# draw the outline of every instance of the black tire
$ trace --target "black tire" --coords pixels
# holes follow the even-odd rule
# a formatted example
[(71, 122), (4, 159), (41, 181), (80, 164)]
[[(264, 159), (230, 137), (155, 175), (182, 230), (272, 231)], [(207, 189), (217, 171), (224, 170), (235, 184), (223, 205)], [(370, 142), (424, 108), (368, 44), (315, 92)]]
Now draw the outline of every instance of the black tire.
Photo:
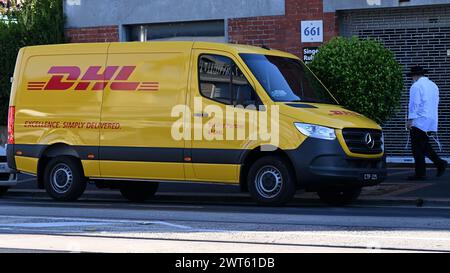
[(296, 182), (294, 173), (288, 162), (281, 157), (277, 156), (265, 156), (255, 161), (250, 167), (247, 179), (248, 187), (250, 193), (253, 199), (260, 205), (273, 206), (281, 206), (291, 201), (296, 191)]
[(344, 206), (349, 204), (355, 201), (359, 196), (361, 192), (361, 188), (349, 188), (347, 189), (327, 189), (319, 191), (318, 194), (321, 200), (325, 203), (332, 206)]
[(75, 201), (83, 194), (87, 184), (87, 179), (84, 177), (84, 173), (80, 161), (75, 158), (67, 156), (61, 156), (50, 159), (45, 168), (44, 175), (44, 186), (48, 194), (54, 199), (60, 201)]
[(152, 198), (157, 191), (160, 183), (154, 182), (141, 183), (137, 182), (128, 182), (127, 185), (121, 186), (120, 191), (123, 197), (132, 202), (142, 203)]
[(4, 186), (0, 186), (0, 197), (1, 197), (6, 194), (9, 189), (9, 187)]

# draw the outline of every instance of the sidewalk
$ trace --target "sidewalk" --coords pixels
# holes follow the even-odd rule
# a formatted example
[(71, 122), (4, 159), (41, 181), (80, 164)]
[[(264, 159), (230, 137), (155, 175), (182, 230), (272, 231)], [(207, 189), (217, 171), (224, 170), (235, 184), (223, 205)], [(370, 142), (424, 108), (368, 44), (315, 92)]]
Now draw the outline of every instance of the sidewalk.
[[(410, 168), (390, 168), (387, 181), (377, 186), (364, 188), (360, 197), (355, 205), (395, 205), (416, 206), (419, 199), (424, 201), (423, 206), (444, 207), (450, 207), (450, 170), (446, 172), (444, 176), (440, 178), (436, 178), (434, 169), (428, 169), (428, 179), (425, 181), (407, 181), (407, 177), (413, 174), (414, 170)], [(219, 185), (171, 183), (161, 184), (158, 192), (154, 199), (158, 202), (170, 202), (193, 203), (239, 205), (253, 203), (248, 193), (241, 193), (238, 187)], [(89, 186), (82, 198), (84, 200), (114, 200), (121, 199), (120, 192), (111, 190), (101, 190), (97, 189), (93, 186)], [(44, 190), (35, 189), (33, 184), (29, 183), (27, 185), (11, 189), (8, 196), (21, 196), (35, 198), (46, 198), (47, 196)], [(320, 201), (315, 193), (298, 192), (293, 200), (292, 205), (320, 205)]]
[(423, 200), (427, 203), (439, 203), (443, 205), (450, 206), (450, 171), (447, 171), (442, 177), (438, 178), (436, 176), (436, 170), (433, 168), (429, 168), (427, 172), (427, 181), (408, 181), (407, 177), (414, 174), (414, 170), (410, 168), (390, 168), (388, 174), (388, 179), (378, 186), (366, 188), (361, 197), (362, 200), (374, 200), (397, 201), (411, 201), (415, 202), (419, 199)]

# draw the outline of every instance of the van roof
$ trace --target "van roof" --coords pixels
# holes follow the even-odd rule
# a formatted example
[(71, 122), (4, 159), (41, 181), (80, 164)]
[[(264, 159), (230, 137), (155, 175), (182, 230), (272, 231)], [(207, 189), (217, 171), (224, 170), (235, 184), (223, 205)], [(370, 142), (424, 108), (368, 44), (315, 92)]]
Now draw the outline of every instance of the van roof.
[(60, 54), (89, 54), (102, 53), (109, 48), (119, 49), (125, 47), (132, 48), (138, 52), (147, 51), (149, 46), (156, 51), (179, 50), (186, 51), (193, 49), (203, 49), (225, 51), (230, 51), (236, 54), (243, 53), (247, 53), (282, 56), (292, 58), (299, 58), (296, 56), (289, 53), (277, 50), (248, 45), (226, 43), (208, 42), (176, 41), (152, 41), (150, 42), (123, 42), (101, 43), (72, 43), (64, 44), (44, 45), (32, 46), (26, 47), (27, 54), (49, 55)]

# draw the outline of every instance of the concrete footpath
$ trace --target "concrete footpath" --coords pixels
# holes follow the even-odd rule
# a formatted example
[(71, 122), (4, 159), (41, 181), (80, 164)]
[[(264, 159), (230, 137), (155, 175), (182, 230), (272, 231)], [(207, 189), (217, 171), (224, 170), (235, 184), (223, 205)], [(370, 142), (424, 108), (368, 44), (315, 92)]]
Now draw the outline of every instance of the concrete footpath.
[(363, 192), (358, 203), (370, 203), (399, 204), (423, 206), (450, 206), (450, 171), (447, 171), (442, 177), (438, 178), (436, 176), (436, 169), (430, 167), (427, 172), (427, 180), (423, 181), (408, 181), (407, 178), (414, 174), (414, 170), (410, 168), (390, 168), (388, 171), (388, 179), (378, 186), (364, 188)]
[[(436, 169), (428, 169), (428, 179), (425, 181), (408, 181), (407, 177), (413, 174), (413, 169), (409, 168), (390, 168), (388, 178), (385, 182), (377, 186), (364, 188), (361, 196), (354, 205), (392, 205), (446, 207), (450, 207), (450, 170), (446, 172), (444, 176), (440, 178), (435, 177)], [(160, 189), (152, 202), (198, 203), (209, 204), (234, 205), (253, 204), (249, 194), (240, 192), (238, 187), (223, 185), (195, 184), (185, 183), (167, 183), (160, 185)], [(23, 183), (9, 191), (6, 197), (47, 198), (45, 191), (36, 188), (34, 179), (24, 178), (27, 182)], [(81, 199), (86, 201), (93, 200), (123, 200), (118, 191), (97, 189), (91, 184)], [(307, 193), (299, 191), (291, 204), (297, 206), (308, 205), (321, 205), (320, 201), (315, 193)]]

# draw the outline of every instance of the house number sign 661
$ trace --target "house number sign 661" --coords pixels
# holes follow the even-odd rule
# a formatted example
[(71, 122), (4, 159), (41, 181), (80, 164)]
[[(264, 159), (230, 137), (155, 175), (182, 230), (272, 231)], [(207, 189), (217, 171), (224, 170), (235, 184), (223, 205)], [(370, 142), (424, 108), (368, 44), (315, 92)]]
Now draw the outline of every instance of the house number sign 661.
[(323, 42), (323, 21), (321, 20), (315, 20), (313, 21), (302, 21), (301, 24), (301, 41), (302, 43), (315, 42)]

